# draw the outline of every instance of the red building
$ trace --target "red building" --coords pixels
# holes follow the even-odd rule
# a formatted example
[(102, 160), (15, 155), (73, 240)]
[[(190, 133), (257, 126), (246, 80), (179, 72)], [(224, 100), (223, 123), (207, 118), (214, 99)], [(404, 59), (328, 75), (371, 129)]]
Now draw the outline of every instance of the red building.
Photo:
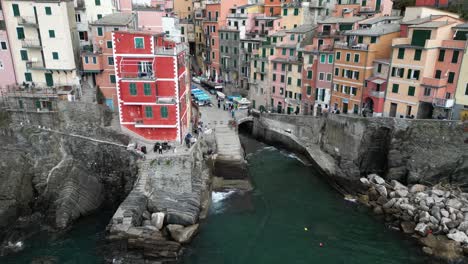
[(437, 7), (447, 7), (448, 5), (448, 0), (416, 0), (415, 5), (416, 6), (420, 6)]
[(184, 45), (165, 40), (164, 33), (136, 32), (128, 32), (116, 31), (112, 36), (114, 51), (114, 55), (120, 122), (123, 130), (131, 134), (140, 136), (149, 141), (172, 141), (181, 142), (187, 131), (190, 120), (190, 95), (188, 87), (187, 74), (185, 62), (185, 55), (186, 49)]

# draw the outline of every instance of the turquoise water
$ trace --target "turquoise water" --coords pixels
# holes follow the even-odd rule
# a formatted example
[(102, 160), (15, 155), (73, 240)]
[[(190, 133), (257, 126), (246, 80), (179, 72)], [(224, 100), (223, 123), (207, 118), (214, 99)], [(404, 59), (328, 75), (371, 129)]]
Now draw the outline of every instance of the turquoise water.
[(356, 263), (388, 264), (397, 263), (426, 263), (412, 241), (407, 240), (398, 232), (387, 229), (382, 221), (378, 221), (368, 210), (347, 201), (318, 176), (312, 168), (305, 166), (292, 155), (268, 146), (248, 155), (249, 168), (255, 189), (252, 195), (240, 195), (235, 193), (215, 194), (209, 218), (203, 223), (200, 233), (187, 251), (183, 264), (231, 264), (288, 263), (292, 264), (307, 263), (345, 263), (349, 264)]
[(100, 251), (103, 241), (105, 233), (105, 228), (112, 216), (112, 212), (104, 211), (92, 216), (86, 217), (77, 222), (69, 232), (62, 234), (51, 235), (47, 232), (43, 232), (36, 235), (29, 239), (25, 243), (25, 250), (17, 254), (4, 257), (0, 257), (0, 264), (28, 264), (34, 261), (43, 260), (48, 260), (51, 262), (37, 262), (40, 263), (75, 264), (92, 264), (103, 263), (103, 255)]
[[(233, 192), (213, 194), (213, 202), (208, 219), (202, 223), (201, 231), (186, 251), (182, 264), (298, 264), (303, 263), (332, 264), (360, 264), (427, 263), (419, 253), (420, 249), (398, 232), (388, 229), (366, 209), (346, 201), (336, 192), (310, 167), (304, 165), (291, 154), (251, 141), (247, 145), (252, 153), (248, 155), (249, 169), (255, 189), (252, 194), (241, 194)], [(75, 264), (91, 264), (103, 262), (101, 250), (104, 235), (104, 231), (112, 212), (104, 212), (80, 220), (67, 234), (51, 236), (46, 233), (41, 233), (28, 240), (24, 251), (16, 255), (0, 258), (1, 264), (18, 264), (29, 263), (42, 257), (50, 258), (54, 263)]]

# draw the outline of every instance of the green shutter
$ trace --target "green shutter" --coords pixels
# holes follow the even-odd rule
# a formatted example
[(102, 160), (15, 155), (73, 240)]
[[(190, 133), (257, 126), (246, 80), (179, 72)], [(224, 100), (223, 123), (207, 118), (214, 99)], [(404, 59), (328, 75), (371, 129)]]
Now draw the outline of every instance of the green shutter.
[(28, 59), (28, 52), (25, 50), (20, 50), (21, 59), (24, 61), (27, 61)]
[(12, 4), (13, 12), (13, 14), (15, 17), (20, 16), (20, 12), (18, 4)]
[(352, 30), (353, 24), (340, 24), (339, 26), (339, 30), (341, 31), (348, 30)]
[(405, 49), (403, 48), (399, 48), (398, 51), (398, 59), (404, 59), (404, 57)]
[(326, 55), (324, 54), (323, 53), (320, 57), (320, 63), (324, 64), (326, 61)]
[(288, 12), (288, 10), (287, 9), (283, 9), (283, 16), (287, 16)]
[(19, 108), (22, 109), (24, 108), (23, 101), (22, 100), (18, 100)]
[(329, 55), (328, 56), (328, 63), (331, 64), (333, 63), (333, 55), (331, 54)]
[(110, 79), (111, 84), (112, 83), (116, 83), (116, 76), (114, 75), (109, 75)]
[(340, 60), (341, 56), (341, 52), (337, 52), (336, 55), (336, 59), (339, 60)]
[(315, 91), (315, 100), (318, 100), (318, 88), (316, 88)]
[(435, 74), (435, 78), (438, 79), (442, 78), (441, 77), (441, 70), (436, 70)]
[(307, 77), (308, 79), (312, 79), (313, 73), (310, 69), (307, 74)]
[(408, 91), (408, 96), (414, 96), (415, 94), (415, 87), (413, 86), (409, 86)]
[(297, 86), (300, 87), (302, 83), (301, 79), (297, 79)]
[(55, 38), (55, 32), (56, 31), (52, 30), (47, 31), (49, 32), (49, 37), (51, 38)]
[(351, 56), (351, 55), (352, 54), (348, 53), (346, 55), (346, 61), (348, 61), (349, 63)]
[(24, 76), (25, 74), (25, 81), (32, 82), (33, 81), (32, 78), (32, 74), (28, 72), (25, 72)]
[(291, 85), (292, 79), (291, 77), (288, 77), (288, 85)]
[(456, 63), (458, 62), (459, 52), (460, 51), (457, 50), (453, 51), (452, 62), (452, 63)]
[(377, 41), (377, 37), (373, 36), (372, 35), (370, 42), (371, 43), (376, 43)]
[(153, 111), (152, 106), (145, 106), (145, 114), (146, 118), (153, 118)]
[(45, 74), (45, 78), (47, 86), (53, 86), (54, 84), (53, 77), (51, 73), (45, 73), (44, 76)]
[(130, 91), (130, 95), (135, 96), (137, 95), (137, 92), (136, 83), (130, 83), (129, 86)]
[(95, 0), (95, 4), (96, 6), (100, 6), (101, 5), (101, 1), (99, 0)]
[(454, 72), (449, 72), (448, 77), (448, 83), (453, 83), (454, 82), (455, 74)]
[(53, 60), (58, 60), (59, 58), (59, 53), (57, 52), (52, 52), (52, 56)]
[(107, 41), (107, 48), (112, 48), (112, 41)]
[(40, 109), (41, 107), (41, 103), (38, 99), (37, 101), (35, 101), (36, 108)]
[(392, 89), (392, 93), (398, 93), (399, 87), (399, 85), (397, 84), (393, 84)]
[(45, 11), (46, 15), (52, 15), (51, 7), (47, 7), (49, 6), (45, 7)]
[(414, 46), (418, 46), (422, 47), (424, 46), (427, 39), (430, 39), (431, 35), (431, 30), (413, 30), (413, 33), (411, 45)]
[(149, 83), (144, 83), (144, 95), (146, 96), (150, 96), (151, 94), (151, 84)]
[(284, 48), (282, 48), (282, 55), (286, 55), (286, 49)]
[(16, 28), (17, 32), (17, 35), (18, 39), (25, 39), (25, 37), (24, 28), (20, 27), (18, 27)]
[(296, 8), (294, 10), (294, 16), (298, 16), (299, 12), (299, 10), (300, 9)]
[(416, 48), (414, 56), (414, 60), (419, 61), (421, 60), (421, 57), (422, 51), (423, 50), (417, 49)]
[(445, 54), (446, 50), (442, 49), (439, 51), (439, 54), (438, 61), (444, 61), (445, 57)]
[(354, 54), (354, 62), (357, 63), (359, 62), (360, 55), (358, 54)]
[(363, 36), (358, 36), (358, 43), (362, 44), (363, 42)]
[(311, 86), (308, 86), (307, 89), (307, 95), (311, 95), (311, 88), (312, 90)]
[(164, 118), (168, 118), (168, 110), (167, 106), (162, 106), (161, 109), (161, 117)]
[(103, 36), (103, 28), (101, 27), (99, 27), (98, 26), (97, 31), (98, 36)]

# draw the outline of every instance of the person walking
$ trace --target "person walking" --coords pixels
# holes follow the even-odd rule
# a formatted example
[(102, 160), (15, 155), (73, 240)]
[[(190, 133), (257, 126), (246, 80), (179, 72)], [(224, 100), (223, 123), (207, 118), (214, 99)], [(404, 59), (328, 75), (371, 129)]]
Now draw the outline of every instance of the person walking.
[(221, 103), (219, 99), (218, 100), (218, 109), (220, 109), (221, 105)]
[(162, 145), (163, 144), (159, 145), (158, 150), (159, 154), (163, 154), (163, 149)]

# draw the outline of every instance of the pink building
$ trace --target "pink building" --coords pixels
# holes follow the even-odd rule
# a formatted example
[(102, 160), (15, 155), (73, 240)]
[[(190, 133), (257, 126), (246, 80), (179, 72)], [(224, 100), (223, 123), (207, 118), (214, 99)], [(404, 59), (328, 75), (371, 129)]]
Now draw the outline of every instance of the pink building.
[(8, 39), (6, 28), (4, 28), (5, 22), (4, 24), (3, 12), (0, 7), (0, 81), (0, 92), (6, 89), (6, 85), (16, 84), (15, 73), (10, 51), (11, 52), (9, 44)]

